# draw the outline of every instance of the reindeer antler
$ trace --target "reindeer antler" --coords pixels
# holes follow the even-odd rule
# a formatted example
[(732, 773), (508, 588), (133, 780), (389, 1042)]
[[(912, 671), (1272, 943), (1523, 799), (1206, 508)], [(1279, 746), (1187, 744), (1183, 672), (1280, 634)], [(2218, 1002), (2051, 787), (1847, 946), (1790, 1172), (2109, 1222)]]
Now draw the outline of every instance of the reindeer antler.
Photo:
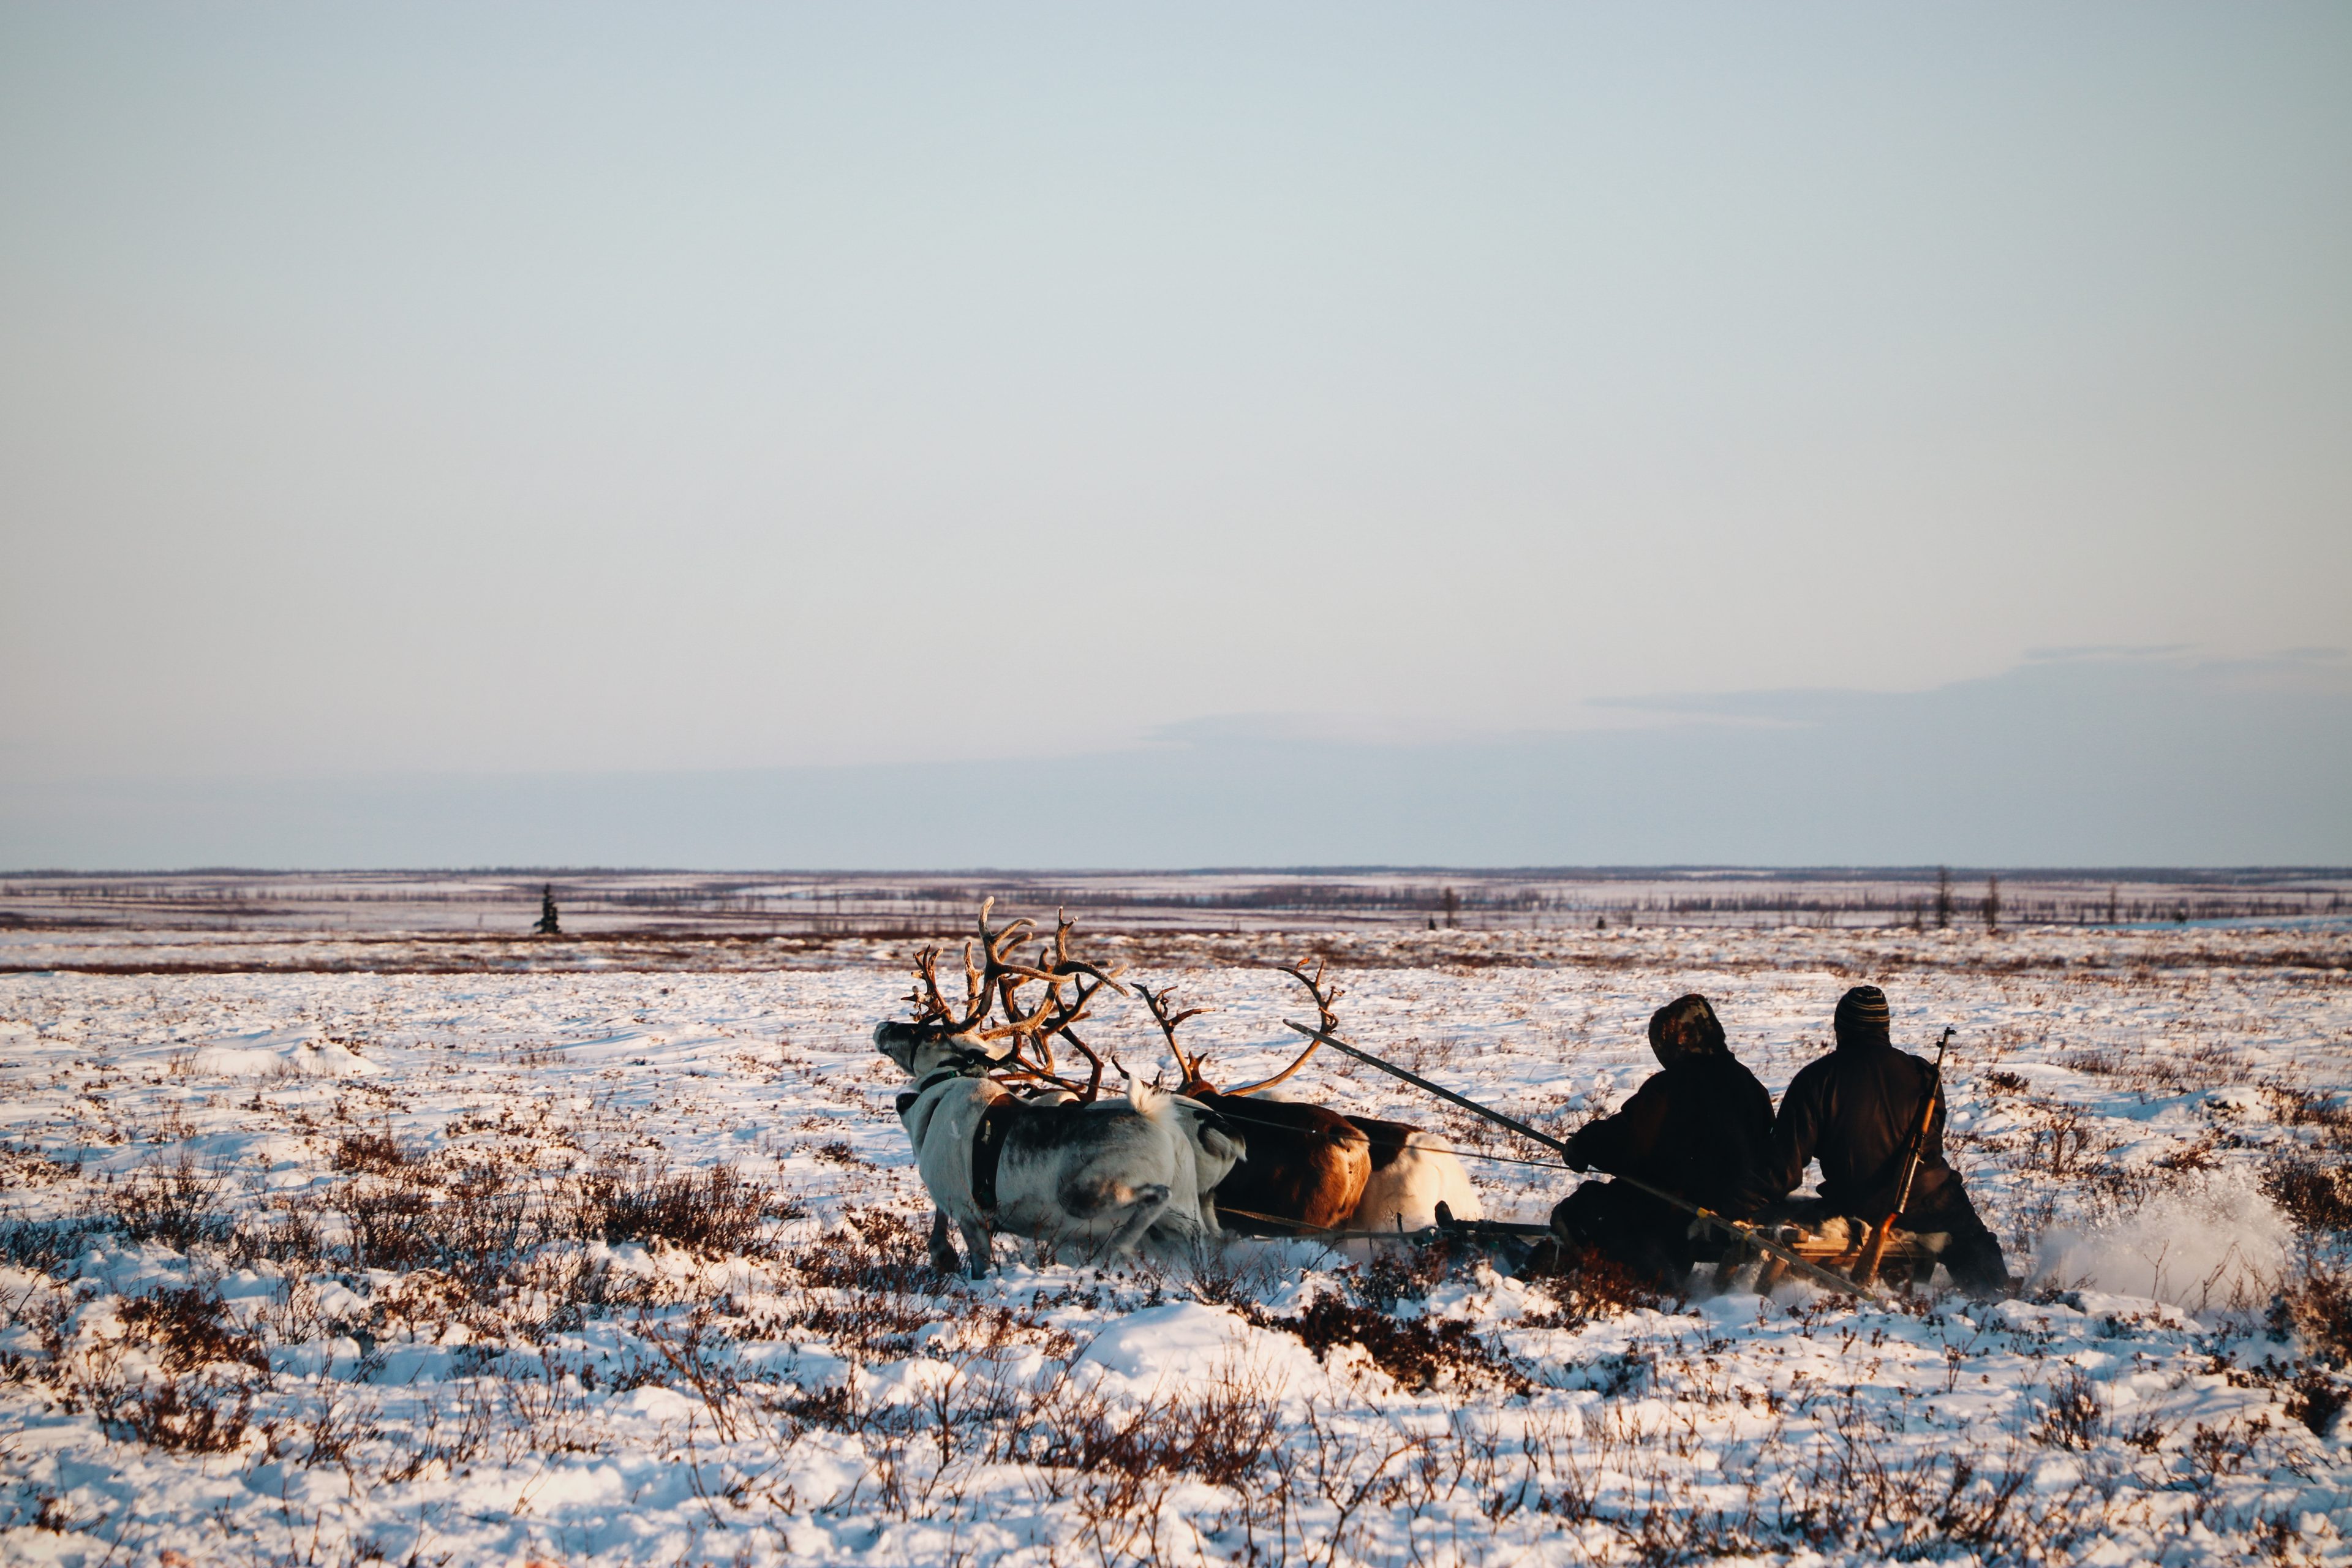
[(919, 949), (916, 958), (916, 973), (919, 984), (901, 1000), (908, 1004), (914, 1014), (913, 1022), (919, 1025), (950, 1019), (956, 1016), (940, 992), (936, 973), (936, 964), (941, 950), (934, 945)]
[(1164, 1037), (1171, 1053), (1179, 1068), (1184, 1092), (1188, 1092), (1195, 1086), (1206, 1087), (1202, 1069), (1204, 1057), (1188, 1057), (1178, 1041), (1177, 1029), (1187, 1020), (1214, 1009), (1203, 1005), (1174, 1013), (1174, 986), (1165, 986), (1156, 993), (1139, 982), (1135, 987)]
[[(986, 956), (984, 964), (974, 964), (972, 943), (967, 939), (962, 953), (966, 990), (965, 1005), (961, 1011), (950, 1005), (939, 984), (936, 967), (941, 950), (936, 946), (920, 949), (916, 959), (918, 986), (904, 998), (913, 1008), (916, 1024), (940, 1023), (944, 1033), (953, 1037), (971, 1034), (984, 1023), (995, 1001), (1000, 976), (1004, 973), (1003, 954), (1019, 941), (1031, 922), (1018, 921), (1003, 934), (992, 933), (987, 921), (994, 900), (992, 897), (983, 900), (977, 922), (981, 949)], [(980, 1036), (984, 1039), (998, 1037), (992, 1033)]]
[[(1311, 976), (1307, 972), (1304, 958), (1283, 970), (1307, 988), (1315, 1001), (1318, 1015), (1318, 1029), (1325, 1034), (1336, 1033), (1338, 1022), (1335, 1007), (1343, 994), (1336, 985), (1328, 989), (1322, 985), (1323, 964), (1318, 961)], [(1250, 1085), (1224, 1091), (1231, 1096), (1254, 1095), (1277, 1086), (1299, 1071), (1322, 1043), (1319, 1039), (1312, 1040), (1287, 1067), (1273, 1077)]]
[[(1013, 1045), (1003, 1066), (1006, 1074), (1060, 1086), (1090, 1101), (1098, 1095), (1103, 1073), (1102, 1059), (1076, 1035), (1072, 1026), (1088, 1016), (1093, 1000), (1106, 987), (1125, 995), (1117, 968), (1108, 970), (1071, 955), (1070, 935), (1075, 924), (1060, 910), (1051, 942), (1041, 937), (1034, 963), (1023, 963), (1013, 954), (1035, 929), (1033, 921), (1016, 921), (999, 932), (991, 932), (986, 921), (992, 900), (983, 905), (979, 925), (980, 963), (975, 963), (972, 944), (967, 942), (965, 959), (968, 989), (979, 1001), (971, 1026), (981, 1041), (1010, 1039)], [(1051, 1042), (1056, 1035), (1068, 1040), (1089, 1063), (1091, 1075), (1084, 1085), (1056, 1072)], [(1033, 1008), (1025, 1008), (1020, 992), (1030, 984), (1041, 984), (1045, 991)], [(1005, 1019), (992, 1027), (980, 1028), (990, 1008), (1001, 1002)]]

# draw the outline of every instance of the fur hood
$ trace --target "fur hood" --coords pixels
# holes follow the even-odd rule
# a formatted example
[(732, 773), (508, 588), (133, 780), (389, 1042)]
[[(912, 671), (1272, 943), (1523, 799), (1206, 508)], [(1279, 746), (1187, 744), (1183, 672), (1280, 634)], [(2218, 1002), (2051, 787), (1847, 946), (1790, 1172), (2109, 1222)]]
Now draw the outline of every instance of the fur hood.
[(1728, 1057), (1726, 1035), (1707, 998), (1690, 993), (1659, 1009), (1649, 1021), (1648, 1038), (1654, 1052), (1662, 1066), (1669, 1070), (1716, 1057)]

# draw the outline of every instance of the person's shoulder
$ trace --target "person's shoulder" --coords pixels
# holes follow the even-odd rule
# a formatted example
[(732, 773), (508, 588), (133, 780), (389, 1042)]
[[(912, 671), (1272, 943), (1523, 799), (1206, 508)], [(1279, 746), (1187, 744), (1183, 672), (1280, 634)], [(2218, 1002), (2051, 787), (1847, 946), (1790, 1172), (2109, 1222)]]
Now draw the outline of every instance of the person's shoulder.
[(1834, 1070), (1838, 1058), (1836, 1051), (1827, 1051), (1815, 1057), (1801, 1066), (1791, 1080), (1792, 1084), (1802, 1081), (1816, 1081), (1828, 1076)]
[(1761, 1084), (1750, 1068), (1732, 1054), (1725, 1052), (1710, 1059), (1707, 1065), (1707, 1070), (1735, 1082)]
[(1835, 1053), (1825, 1053), (1804, 1064), (1792, 1078), (1782, 1098), (1785, 1104), (1788, 1099), (1818, 1092), (1834, 1070)]

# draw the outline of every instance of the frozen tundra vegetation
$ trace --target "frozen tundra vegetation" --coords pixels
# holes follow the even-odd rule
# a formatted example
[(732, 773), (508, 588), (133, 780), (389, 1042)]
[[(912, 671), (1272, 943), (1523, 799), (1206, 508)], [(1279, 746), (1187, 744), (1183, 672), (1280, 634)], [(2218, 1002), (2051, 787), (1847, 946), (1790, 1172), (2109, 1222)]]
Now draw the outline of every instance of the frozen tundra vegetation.
[[(1345, 973), (1344, 1028), (1360, 1043), (1555, 1131), (1626, 1096), (1649, 1070), (1643, 1022), (1684, 990), (1713, 996), (1739, 1053), (1776, 1092), (1825, 1042), (1831, 1002), (1858, 977), (1888, 988), (1902, 1044), (1957, 1025), (1950, 1147), (1981, 1207), (2034, 1277), (2025, 1299), (1988, 1306), (1942, 1293), (1880, 1308), (1811, 1291), (1655, 1299), (1603, 1272), (1519, 1281), (1476, 1257), (1253, 1241), (1117, 1271), (1055, 1263), (1000, 1242), (1001, 1272), (977, 1283), (926, 1266), (923, 1197), (870, 1028), (902, 1009), (912, 942), (845, 940), (783, 972), (15, 973), (0, 975), (0, 1556), (56, 1564), (1317, 1563), (2341, 1562), (2352, 1558), (2351, 1288), (2352, 934), (2304, 930), (1507, 933), (1157, 937), (1124, 942), (1134, 973), (1219, 1008), (1186, 1031), (1237, 1075), (1286, 1060), (1294, 997), (1251, 958), (1322, 955)], [(1368, 1069), (1326, 1059), (1291, 1088), (1330, 1105), (1442, 1127), (1465, 1153), (1490, 1216), (1539, 1218), (1577, 1178)], [(1140, 1074), (1169, 1067), (1140, 1009), (1106, 1012), (1097, 1039)]]

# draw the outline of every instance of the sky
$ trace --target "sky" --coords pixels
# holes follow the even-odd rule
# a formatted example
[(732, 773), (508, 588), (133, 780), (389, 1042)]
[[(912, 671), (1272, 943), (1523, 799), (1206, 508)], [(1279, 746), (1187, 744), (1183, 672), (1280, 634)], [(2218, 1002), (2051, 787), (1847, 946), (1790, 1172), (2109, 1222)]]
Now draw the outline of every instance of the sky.
[[(312, 7), (21, 6), (0, 9), (0, 866), (681, 864), (715, 865), (2352, 862), (2352, 11), (2340, 6)], [(1922, 786), (1963, 740), (1973, 791)]]

